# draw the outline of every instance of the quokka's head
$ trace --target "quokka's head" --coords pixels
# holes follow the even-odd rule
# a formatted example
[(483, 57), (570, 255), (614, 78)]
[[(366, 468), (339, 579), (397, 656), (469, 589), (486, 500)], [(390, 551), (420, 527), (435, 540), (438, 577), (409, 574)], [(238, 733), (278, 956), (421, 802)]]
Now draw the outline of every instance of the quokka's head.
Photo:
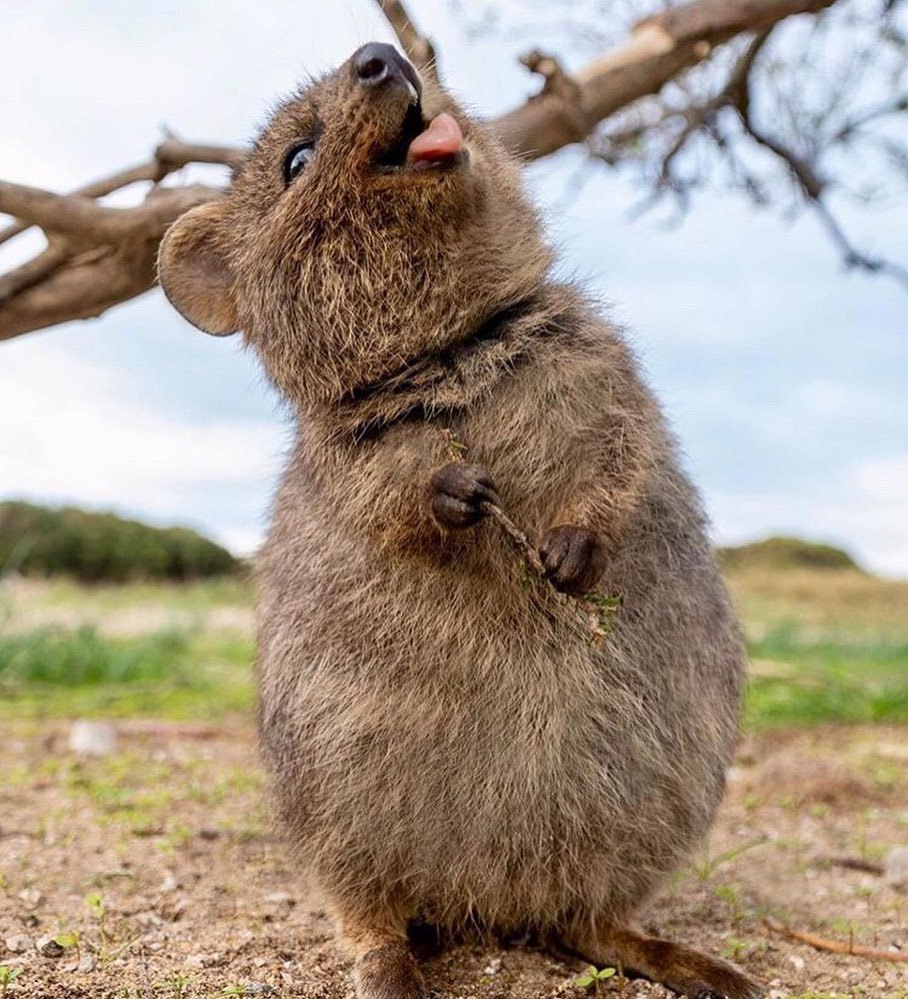
[(518, 166), (485, 126), (465, 114), (442, 88), (417, 72), (392, 46), (369, 42), (335, 71), (306, 87), (277, 108), (225, 197), (189, 211), (171, 227), (162, 245), (159, 261), (160, 281), (169, 299), (188, 321), (207, 332), (220, 335), (240, 331), (257, 350), (271, 379), (288, 399), (303, 406), (336, 400), (399, 369), (412, 359), (466, 339), (498, 311), (521, 300), (537, 288), (551, 262), (534, 212), (522, 192)]

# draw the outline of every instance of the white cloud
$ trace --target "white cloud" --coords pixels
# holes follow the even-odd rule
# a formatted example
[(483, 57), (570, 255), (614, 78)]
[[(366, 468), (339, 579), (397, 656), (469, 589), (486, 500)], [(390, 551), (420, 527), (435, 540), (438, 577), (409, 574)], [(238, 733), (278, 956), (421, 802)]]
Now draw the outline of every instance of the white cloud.
[(908, 567), (908, 452), (858, 462), (846, 470), (837, 482), (817, 483), (814, 489), (794, 492), (778, 486), (773, 492), (715, 492), (709, 497), (718, 542), (736, 543), (774, 534), (792, 534), (839, 544), (853, 552), (868, 568), (887, 575), (904, 576)]
[(854, 477), (859, 490), (862, 495), (881, 502), (892, 502), (898, 504), (908, 530), (908, 452), (880, 459), (871, 459), (862, 463), (855, 471)]
[(217, 488), (228, 491), (248, 482), (270, 483), (278, 466), (285, 433), (278, 422), (220, 421), (194, 424), (167, 419), (130, 399), (128, 384), (116, 381), (116, 373), (84, 361), (55, 343), (34, 339), (4, 346), (4, 389), (0, 397), (0, 495), (32, 496), (59, 502), (68, 501), (140, 511), (158, 518), (181, 519), (180, 495), (188, 489)]

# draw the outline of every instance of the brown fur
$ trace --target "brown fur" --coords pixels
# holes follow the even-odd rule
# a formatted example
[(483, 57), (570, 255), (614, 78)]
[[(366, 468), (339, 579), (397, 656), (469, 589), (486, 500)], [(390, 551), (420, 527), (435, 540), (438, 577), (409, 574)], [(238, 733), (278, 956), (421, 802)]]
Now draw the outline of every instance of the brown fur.
[[(181, 312), (213, 333), (238, 325), (297, 416), (297, 432), (260, 563), (260, 706), (262, 742), (277, 811), (309, 875), (332, 904), (355, 947), (359, 994), (365, 998), (420, 995), (419, 977), (399, 941), (415, 917), (448, 926), (529, 927), (555, 933), (692, 995), (709, 988), (736, 998), (760, 995), (759, 988), (725, 964), (622, 930), (688, 854), (713, 819), (735, 743), (744, 661), (737, 628), (707, 540), (700, 502), (679, 464), (674, 443), (619, 331), (601, 319), (579, 290), (550, 279), (551, 255), (521, 187), (519, 170), (491, 135), (427, 82), (422, 101), (427, 119), (446, 109), (462, 123), (470, 164), (446, 170), (376, 172), (374, 160), (399, 134), (405, 105), (392, 93), (364, 92), (347, 64), (279, 107), (224, 201), (195, 210), (174, 226), (161, 252), (162, 284)], [(589, 585), (622, 598), (613, 632), (599, 647), (542, 585), (527, 590), (516, 555), (491, 523), (456, 530), (462, 483), (435, 473), (449, 460), (447, 428), (468, 447), (467, 461), (488, 472), (504, 509), (543, 544), (554, 578), (567, 589)], [(286, 190), (280, 166), (289, 147), (317, 135), (315, 159)]]

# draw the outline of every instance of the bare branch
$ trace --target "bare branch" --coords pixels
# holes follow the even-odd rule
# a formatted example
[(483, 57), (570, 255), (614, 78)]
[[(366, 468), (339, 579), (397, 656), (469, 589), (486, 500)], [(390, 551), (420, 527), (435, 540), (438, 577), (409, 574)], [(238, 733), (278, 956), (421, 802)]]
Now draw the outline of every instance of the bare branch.
[[(705, 132), (721, 143), (713, 127), (718, 112), (727, 107), (741, 107), (749, 101), (748, 79), (758, 55), (765, 45), (771, 33), (771, 28), (752, 38), (733, 65), (724, 85), (707, 100), (682, 107), (667, 107), (661, 101), (657, 116), (639, 116), (637, 121), (616, 131), (599, 130), (588, 142), (588, 148), (592, 156), (614, 166), (626, 156), (632, 155), (646, 133), (675, 132), (657, 162), (656, 190), (653, 198), (648, 200), (649, 205), (658, 200), (662, 192), (670, 191), (680, 198), (686, 193), (690, 182), (682, 182), (675, 172), (674, 167), (676, 161), (696, 135)], [(681, 127), (674, 128), (677, 121)]]
[[(161, 168), (156, 162), (152, 162), (118, 172), (112, 176), (89, 184), (70, 193), (74, 195), (80, 195), (91, 198), (100, 198), (122, 188), (141, 181), (151, 181), (156, 182), (166, 177), (166, 170), (161, 173)], [(0, 230), (0, 245), (30, 228), (31, 224), (27, 222), (17, 221), (4, 229)]]
[(112, 306), (132, 299), (150, 288), (154, 281), (155, 248), (151, 247), (149, 252), (137, 252), (138, 248), (130, 244), (121, 248), (99, 248), (80, 257), (70, 259), (47, 279), (35, 284), (0, 306), (0, 340), (72, 320), (97, 317)]
[(65, 233), (64, 239), (53, 235), (49, 247), (29, 261), (0, 278), (0, 340), (75, 319), (93, 317), (150, 289), (154, 283), (157, 247), (168, 226), (190, 208), (222, 195), (223, 191), (200, 185), (154, 189), (138, 207), (123, 209), (100, 208), (95, 201), (83, 195), (62, 196), (32, 188), (0, 183), (0, 210), (20, 212), (52, 233)]
[(118, 240), (144, 230), (150, 235), (163, 234), (163, 227), (188, 208), (210, 198), (211, 189), (199, 185), (156, 189), (141, 206), (133, 208), (109, 208), (98, 205), (96, 201), (83, 195), (59, 195), (36, 188), (0, 181), (0, 211), (39, 226), (50, 234), (58, 234), (93, 243)]
[(37, 188), (0, 181), (0, 212), (40, 226), (48, 233), (68, 234), (75, 237), (91, 238), (94, 234), (101, 238), (116, 236), (121, 212), (99, 206), (93, 199), (80, 195), (61, 196)]
[(9, 299), (36, 284), (47, 277), (67, 259), (68, 251), (65, 245), (55, 245), (51, 244), (46, 249), (30, 260), (7, 274), (0, 275), (0, 305)]
[[(833, 185), (817, 164), (822, 146), (807, 144), (805, 153), (756, 124), (751, 107), (752, 78), (758, 59), (773, 31), (772, 27), (754, 36), (742, 50), (728, 72), (724, 84), (706, 100), (677, 107), (666, 106), (665, 101), (651, 102), (629, 123), (612, 131), (600, 130), (587, 142), (592, 156), (614, 166), (628, 159), (651, 164), (652, 193), (643, 201), (637, 213), (650, 209), (667, 192), (674, 196), (682, 214), (688, 209), (690, 189), (703, 182), (702, 174), (683, 174), (675, 165), (696, 136), (711, 139), (728, 166), (737, 186), (744, 189), (759, 205), (767, 202), (765, 188), (738, 154), (734, 136), (727, 131), (719, 114), (724, 110), (734, 111), (744, 136), (772, 154), (782, 164), (803, 200), (815, 211), (849, 269), (860, 269), (869, 273), (889, 275), (908, 287), (908, 268), (865, 252), (853, 245), (829, 206), (827, 195)], [(825, 145), (844, 142), (865, 123), (903, 109), (904, 98), (899, 97), (861, 112), (830, 132)], [(652, 139), (659, 134), (667, 137), (654, 155), (652, 148), (660, 145)], [(645, 140), (650, 148), (640, 151)]]
[(889, 275), (908, 289), (908, 268), (886, 259), (870, 255), (858, 249), (851, 241), (830, 209), (826, 196), (829, 183), (806, 157), (799, 155), (780, 140), (770, 135), (754, 122), (749, 99), (749, 76), (741, 79), (741, 90), (737, 107), (745, 132), (758, 144), (773, 154), (783, 162), (810, 205), (814, 208), (827, 231), (841, 253), (846, 268), (863, 270), (869, 273)]
[(218, 145), (210, 145), (184, 142), (173, 135), (169, 135), (155, 150), (155, 162), (168, 173), (182, 168), (192, 163), (223, 165), (233, 170), (238, 169), (247, 158), (247, 152), (241, 148)]
[(531, 71), (542, 76), (544, 80), (542, 94), (552, 94), (567, 102), (574, 104), (579, 103), (580, 96), (580, 89), (576, 80), (567, 73), (555, 57), (535, 49), (521, 57), (520, 62)]
[(807, 944), (821, 951), (865, 957), (875, 961), (882, 961), (908, 963), (908, 953), (890, 950), (881, 950), (854, 943), (853, 931), (848, 942), (831, 940), (812, 933), (797, 931), (771, 918), (765, 918), (764, 925), (771, 931), (789, 939)]
[(627, 43), (609, 52), (576, 74), (580, 95), (579, 108), (570, 107), (560, 95), (543, 92), (492, 123), (498, 134), (512, 151), (530, 160), (551, 154), (566, 145), (584, 140), (600, 121), (641, 97), (658, 93), (669, 80), (706, 58), (714, 47), (743, 32), (767, 30), (783, 19), (801, 13), (814, 13), (830, 6), (835, 0), (692, 0), (637, 23)]
[[(770, 152), (784, 167), (800, 194), (816, 211), (850, 267), (892, 275), (908, 284), (908, 270), (855, 249), (830, 211), (826, 191), (832, 186), (820, 157), (824, 142), (844, 144), (857, 136), (882, 146), (882, 154), (908, 174), (908, 153), (886, 136), (863, 135), (864, 127), (886, 114), (907, 111), (904, 95), (849, 117), (838, 108), (835, 87), (830, 88), (830, 107), (821, 107), (826, 132), (812, 126), (802, 129), (797, 97), (779, 97), (790, 124), (788, 137), (771, 134), (755, 122), (750, 105), (751, 77), (772, 27), (794, 15), (820, 13), (838, 0), (687, 0), (636, 23), (627, 40), (571, 75), (553, 55), (534, 50), (522, 58), (526, 67), (544, 78), (540, 93), (490, 124), (512, 151), (528, 160), (550, 154), (568, 144), (586, 141), (592, 154), (612, 164), (634, 160), (652, 167), (653, 201), (664, 192), (674, 194), (682, 205), (701, 177), (683, 173), (690, 158), (682, 156), (698, 135), (712, 143), (730, 168), (735, 183), (765, 202), (765, 186), (746, 160), (735, 155), (733, 140), (744, 138)], [(223, 193), (215, 186), (163, 186), (164, 179), (191, 163), (219, 164), (236, 171), (246, 157), (244, 150), (226, 146), (191, 144), (167, 134), (148, 161), (89, 184), (66, 196), (23, 185), (0, 182), (0, 210), (16, 220), (0, 232), (0, 245), (36, 224), (46, 232), (48, 247), (0, 278), (0, 339), (74, 319), (99, 315), (115, 304), (137, 296), (153, 285), (156, 250), (165, 230), (183, 211)], [(418, 30), (401, 0), (376, 0), (406, 53), (426, 73), (436, 75), (434, 48)], [(742, 34), (752, 36), (725, 74), (724, 83), (707, 98), (693, 99), (687, 71), (707, 73), (725, 64), (726, 43)], [(150, 186), (144, 201), (133, 208), (114, 208), (99, 203), (100, 198), (139, 182)], [(597, 128), (605, 119), (628, 108), (610, 130)], [(836, 78), (839, 89), (853, 87), (845, 73)], [(877, 36), (896, 30), (888, 21)], [(890, 91), (904, 92), (894, 82)]]
[(870, 255), (860, 250), (852, 243), (831, 211), (826, 201), (821, 197), (813, 200), (813, 205), (833, 241), (840, 249), (846, 268), (863, 270), (873, 274), (886, 274), (908, 288), (908, 268), (887, 259)]
[[(246, 151), (233, 147), (185, 143), (173, 135), (169, 135), (155, 150), (154, 157), (150, 162), (120, 171), (110, 176), (76, 189), (70, 194), (98, 199), (136, 183), (145, 182), (159, 183), (170, 174), (192, 163), (221, 164), (233, 170), (238, 168), (246, 158)], [(19, 220), (0, 231), (0, 245), (32, 227), (30, 223)]]

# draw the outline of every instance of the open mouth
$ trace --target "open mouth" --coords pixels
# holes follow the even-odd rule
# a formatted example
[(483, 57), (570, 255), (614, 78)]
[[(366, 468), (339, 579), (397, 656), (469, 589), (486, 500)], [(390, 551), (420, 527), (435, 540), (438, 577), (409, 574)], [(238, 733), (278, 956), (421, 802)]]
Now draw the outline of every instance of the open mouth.
[(414, 171), (451, 168), (466, 162), (468, 158), (461, 129), (455, 118), (447, 113), (441, 113), (427, 122), (424, 118), (420, 103), (411, 103), (407, 109), (398, 138), (391, 147), (383, 152), (376, 160), (376, 166), (382, 172)]

